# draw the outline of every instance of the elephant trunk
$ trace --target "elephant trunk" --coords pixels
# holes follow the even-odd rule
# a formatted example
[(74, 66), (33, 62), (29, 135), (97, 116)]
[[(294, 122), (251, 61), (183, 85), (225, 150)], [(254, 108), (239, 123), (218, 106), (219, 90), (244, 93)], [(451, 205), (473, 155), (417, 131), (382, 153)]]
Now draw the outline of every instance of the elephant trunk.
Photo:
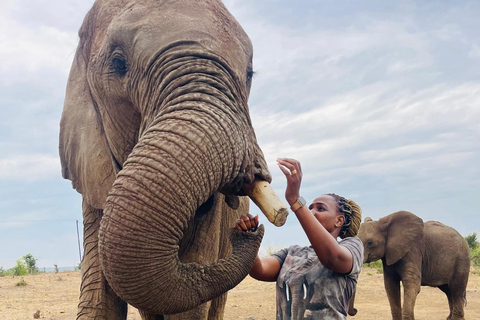
[(354, 307), (356, 292), (356, 290), (355, 290), (352, 295), (349, 301), (348, 314), (348, 315), (353, 316), (355, 316), (357, 314), (358, 310)]
[(135, 307), (156, 314), (169, 314), (187, 311), (228, 291), (243, 280), (252, 266), (263, 236), (263, 226), (255, 232), (238, 232), (232, 228), (231, 241), (234, 249), (230, 256), (206, 266), (195, 263), (182, 263), (179, 257), (179, 245), (197, 209), (219, 190), (229, 189), (229, 184), (242, 180), (242, 171), (247, 177), (250, 166), (245, 164), (245, 159), (252, 162), (252, 141), (239, 146), (233, 145), (227, 132), (248, 135), (242, 127), (225, 129), (223, 125), (236, 126), (227, 119), (205, 119), (205, 114), (218, 113), (204, 105), (195, 104), (198, 109), (189, 108), (188, 115), (184, 112), (171, 112), (160, 115), (143, 135), (120, 171), (109, 195), (101, 223), (99, 237), (99, 255), (105, 275), (113, 290), (123, 299)]

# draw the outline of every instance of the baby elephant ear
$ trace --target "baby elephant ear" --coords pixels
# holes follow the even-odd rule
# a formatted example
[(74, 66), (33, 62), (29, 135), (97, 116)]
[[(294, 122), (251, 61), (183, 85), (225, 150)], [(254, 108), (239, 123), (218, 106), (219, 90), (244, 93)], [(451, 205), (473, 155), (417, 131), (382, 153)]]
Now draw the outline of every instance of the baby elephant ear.
[(414, 245), (419, 245), (419, 241), (423, 238), (423, 231), (424, 227), (422, 219), (412, 213), (405, 211), (400, 211), (378, 220), (386, 224), (387, 229), (386, 238), (386, 247), (385, 256), (387, 265), (393, 264), (405, 256), (405, 255)]
[(104, 208), (108, 191), (112, 185), (115, 177), (112, 158), (107, 145), (100, 120), (94, 106), (87, 80), (87, 65), (80, 50), (77, 50), (72, 66), (67, 86), (65, 101), (60, 126), (60, 133), (59, 150), (63, 177), (72, 181), (73, 188), (83, 195), (83, 200), (99, 210)]

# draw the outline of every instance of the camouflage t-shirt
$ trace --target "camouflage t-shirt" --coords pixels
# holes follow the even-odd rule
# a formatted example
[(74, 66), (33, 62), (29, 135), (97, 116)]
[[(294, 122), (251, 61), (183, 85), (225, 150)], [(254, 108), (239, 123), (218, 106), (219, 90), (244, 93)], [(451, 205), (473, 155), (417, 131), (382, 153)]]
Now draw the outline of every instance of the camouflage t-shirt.
[(349, 274), (339, 274), (323, 266), (312, 247), (306, 247), (295, 245), (277, 252), (273, 256), (278, 259), (281, 265), (281, 269), (277, 278), (276, 293), (276, 305), (277, 320), (298, 320), (302, 319), (309, 320), (325, 319), (342, 320), (347, 318), (348, 303), (356, 287), (358, 277), (360, 273), (363, 261), (363, 245), (360, 239), (356, 237), (350, 237), (342, 240), (338, 243), (345, 247), (353, 254), (353, 268)]

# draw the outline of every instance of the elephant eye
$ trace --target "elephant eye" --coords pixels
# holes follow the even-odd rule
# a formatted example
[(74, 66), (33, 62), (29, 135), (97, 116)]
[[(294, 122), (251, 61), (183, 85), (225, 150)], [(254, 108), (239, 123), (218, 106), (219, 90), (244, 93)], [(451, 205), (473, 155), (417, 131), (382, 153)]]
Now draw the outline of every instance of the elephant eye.
[(372, 241), (368, 241), (367, 244), (368, 247), (372, 247), (373, 246), (373, 242)]
[(115, 72), (120, 75), (125, 75), (127, 71), (127, 65), (125, 60), (119, 57), (114, 57), (112, 60), (112, 66)]

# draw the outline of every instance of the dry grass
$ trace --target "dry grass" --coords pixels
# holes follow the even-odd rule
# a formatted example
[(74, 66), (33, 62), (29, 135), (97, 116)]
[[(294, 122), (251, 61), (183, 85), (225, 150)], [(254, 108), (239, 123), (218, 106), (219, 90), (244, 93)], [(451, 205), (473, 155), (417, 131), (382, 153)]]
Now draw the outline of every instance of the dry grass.
[[(40, 309), (40, 319), (60, 320), (75, 319), (80, 280), (80, 272), (49, 273), (23, 277), (27, 286), (16, 286), (22, 277), (0, 277), (0, 320), (19, 320), (34, 319), (33, 314)], [(225, 313), (225, 320), (242, 319), (270, 320), (275, 318), (275, 284), (259, 282), (247, 277), (242, 283), (230, 292)], [(372, 269), (363, 269), (359, 282), (356, 307), (359, 311), (357, 316), (348, 318), (358, 320), (391, 319), (388, 302), (383, 286), (383, 276)], [(445, 319), (448, 314), (448, 304), (445, 296), (438, 288), (423, 287), (417, 300), (415, 311), (417, 320)], [(480, 319), (480, 273), (471, 271), (467, 293), (468, 304), (465, 310), (465, 318), (469, 320)], [(138, 312), (135, 308), (129, 308), (128, 320), (140, 320)]]

